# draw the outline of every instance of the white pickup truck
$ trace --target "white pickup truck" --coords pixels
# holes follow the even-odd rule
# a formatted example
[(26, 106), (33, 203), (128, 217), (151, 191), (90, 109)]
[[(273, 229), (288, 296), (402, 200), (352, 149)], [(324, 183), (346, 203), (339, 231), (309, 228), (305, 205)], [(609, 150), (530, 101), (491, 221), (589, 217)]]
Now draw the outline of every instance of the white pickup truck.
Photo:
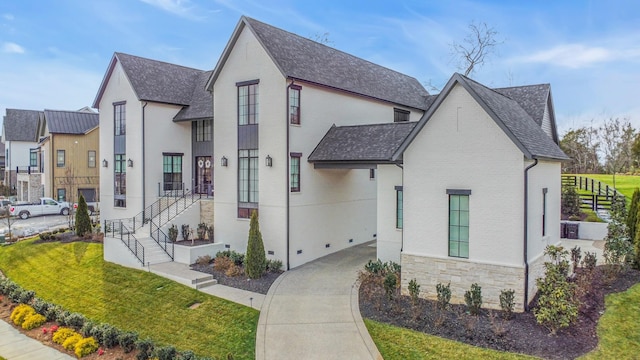
[(65, 215), (69, 215), (70, 204), (67, 202), (58, 202), (51, 198), (44, 197), (40, 198), (40, 202), (32, 203), (13, 204), (9, 206), (9, 213), (13, 216), (18, 216), (22, 219), (27, 219), (32, 216), (47, 215), (58, 214)]

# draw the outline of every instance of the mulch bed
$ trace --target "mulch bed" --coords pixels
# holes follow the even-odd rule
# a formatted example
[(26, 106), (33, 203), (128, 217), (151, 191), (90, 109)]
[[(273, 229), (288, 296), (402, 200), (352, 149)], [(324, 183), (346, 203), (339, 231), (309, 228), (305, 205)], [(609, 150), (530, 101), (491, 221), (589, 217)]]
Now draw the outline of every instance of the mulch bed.
[(236, 276), (227, 276), (225, 272), (217, 271), (214, 269), (212, 264), (203, 265), (201, 264), (193, 264), (190, 269), (213, 275), (219, 284), (258, 293), (266, 295), (271, 285), (281, 274), (281, 272), (276, 273), (272, 272), (268, 272), (258, 279), (249, 279), (242, 270), (242, 275)]
[(578, 320), (572, 325), (559, 331), (554, 337), (545, 327), (538, 325), (532, 312), (524, 313), (515, 313), (510, 320), (503, 320), (501, 311), (482, 309), (480, 316), (467, 315), (465, 305), (452, 305), (446, 310), (438, 309), (435, 301), (422, 299), (414, 306), (408, 296), (399, 296), (390, 302), (378, 289), (373, 289), (371, 284), (363, 284), (360, 288), (360, 309), (362, 316), (373, 320), (430, 334), (481, 347), (504, 351), (527, 354), (548, 359), (574, 359), (594, 349), (598, 342), (596, 331), (597, 322), (604, 310), (604, 295), (624, 291), (640, 281), (640, 271), (630, 270), (612, 280), (606, 281), (605, 266), (595, 268), (592, 284), (592, 291), (583, 298), (583, 305), (580, 310)]

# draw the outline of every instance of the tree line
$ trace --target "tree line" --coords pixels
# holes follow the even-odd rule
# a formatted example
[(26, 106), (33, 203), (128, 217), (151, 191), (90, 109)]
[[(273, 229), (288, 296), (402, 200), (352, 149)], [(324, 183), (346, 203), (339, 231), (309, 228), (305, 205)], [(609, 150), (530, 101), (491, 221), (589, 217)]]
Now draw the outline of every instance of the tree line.
[(588, 173), (598, 174), (603, 173), (613, 174), (618, 173), (634, 173), (640, 168), (640, 132), (633, 128), (628, 118), (608, 118), (600, 126), (594, 126), (593, 121), (590, 125), (568, 130), (563, 136), (559, 144), (561, 148), (571, 160), (563, 163), (562, 168), (563, 173), (583, 174)]

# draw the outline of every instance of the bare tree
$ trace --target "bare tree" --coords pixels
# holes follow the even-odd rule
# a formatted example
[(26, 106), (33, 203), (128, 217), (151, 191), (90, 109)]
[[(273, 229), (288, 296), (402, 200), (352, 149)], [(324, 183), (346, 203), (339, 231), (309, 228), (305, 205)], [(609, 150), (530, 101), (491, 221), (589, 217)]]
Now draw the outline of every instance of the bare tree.
[(334, 43), (329, 37), (330, 33), (329, 32), (325, 32), (323, 33), (316, 33), (313, 35), (309, 37), (309, 39), (324, 45), (330, 46)]
[(464, 76), (469, 76), (478, 67), (482, 66), (490, 55), (495, 52), (496, 46), (504, 42), (496, 39), (498, 32), (492, 27), (490, 27), (485, 23), (476, 24), (475, 22), (471, 22), (468, 26), (469, 32), (461, 43), (455, 42), (451, 44), (452, 54), (458, 61), (458, 70), (464, 70)]
[(621, 172), (629, 168), (632, 163), (632, 152), (633, 142), (635, 138), (635, 132), (628, 119), (610, 118), (602, 124), (599, 130), (599, 135), (602, 141), (602, 150), (604, 158), (604, 163), (606, 168), (609, 173), (613, 174), (613, 185), (615, 188), (615, 176), (616, 172)]

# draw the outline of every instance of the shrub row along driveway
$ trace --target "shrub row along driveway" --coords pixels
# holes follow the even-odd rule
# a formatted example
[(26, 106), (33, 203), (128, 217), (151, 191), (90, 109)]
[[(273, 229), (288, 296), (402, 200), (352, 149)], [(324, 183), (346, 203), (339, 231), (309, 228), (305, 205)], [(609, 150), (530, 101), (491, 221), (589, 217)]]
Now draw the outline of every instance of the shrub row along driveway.
[(358, 273), (370, 259), (375, 259), (376, 249), (368, 244), (363, 244), (327, 256), (283, 274), (271, 287), (261, 310), (256, 339), (256, 360), (285, 359), (377, 359), (379, 355), (361, 319), (354, 284)]

